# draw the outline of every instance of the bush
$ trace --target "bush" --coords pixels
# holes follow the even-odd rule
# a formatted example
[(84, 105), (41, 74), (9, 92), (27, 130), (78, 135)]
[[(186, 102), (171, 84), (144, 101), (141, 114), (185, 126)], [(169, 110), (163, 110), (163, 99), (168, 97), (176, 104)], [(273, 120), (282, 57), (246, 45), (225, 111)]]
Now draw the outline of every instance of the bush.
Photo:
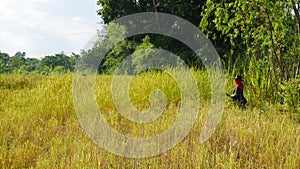
[(300, 121), (300, 83), (300, 79), (299, 77), (295, 79), (291, 79), (290, 81), (286, 82), (285, 82), (280, 86), (282, 91), (283, 92), (279, 93), (282, 97), (285, 105), (287, 106), (287, 110), (292, 113), (293, 118), (295, 118)]
[(61, 73), (65, 73), (66, 71), (65, 72), (65, 67), (63, 66), (56, 66), (53, 71), (56, 73), (61, 74)]

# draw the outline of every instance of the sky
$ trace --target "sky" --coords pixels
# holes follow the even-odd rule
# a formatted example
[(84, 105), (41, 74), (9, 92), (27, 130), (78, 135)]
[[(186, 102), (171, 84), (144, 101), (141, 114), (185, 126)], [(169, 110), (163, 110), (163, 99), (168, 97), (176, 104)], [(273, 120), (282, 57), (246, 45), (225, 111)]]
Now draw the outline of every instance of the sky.
[(100, 17), (96, 12), (99, 7), (96, 4), (97, 0), (0, 0), (0, 51), (7, 53), (12, 57), (17, 51), (25, 52), (27, 58), (41, 58), (45, 56), (63, 52), (69, 54), (73, 52), (79, 54), (80, 50), (82, 50), (91, 37), (97, 33), (97, 29), (101, 29)]

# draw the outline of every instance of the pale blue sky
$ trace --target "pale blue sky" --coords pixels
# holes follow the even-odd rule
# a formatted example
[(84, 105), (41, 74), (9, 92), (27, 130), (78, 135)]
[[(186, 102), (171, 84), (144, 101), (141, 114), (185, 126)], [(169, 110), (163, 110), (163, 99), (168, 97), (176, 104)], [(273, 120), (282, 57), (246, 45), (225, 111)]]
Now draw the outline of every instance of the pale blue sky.
[(96, 0), (0, 0), (0, 51), (13, 55), (18, 51), (25, 52), (27, 57), (35, 57), (39, 58), (48, 55), (59, 53), (63, 51), (68, 54), (72, 52), (79, 53), (80, 51), (94, 34), (100, 29), (100, 16), (97, 15), (96, 11), (98, 7), (96, 4)]

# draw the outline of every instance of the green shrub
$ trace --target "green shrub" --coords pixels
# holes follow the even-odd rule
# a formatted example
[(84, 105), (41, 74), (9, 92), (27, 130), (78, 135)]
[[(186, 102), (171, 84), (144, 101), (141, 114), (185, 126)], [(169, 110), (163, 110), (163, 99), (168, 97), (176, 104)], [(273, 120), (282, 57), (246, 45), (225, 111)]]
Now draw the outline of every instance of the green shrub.
[(295, 78), (297, 79), (291, 79), (290, 81), (286, 82), (285, 82), (281, 85), (280, 86), (282, 91), (283, 92), (279, 93), (282, 97), (285, 105), (287, 106), (287, 110), (291, 113), (293, 118), (295, 118), (300, 121), (300, 83), (300, 78)]

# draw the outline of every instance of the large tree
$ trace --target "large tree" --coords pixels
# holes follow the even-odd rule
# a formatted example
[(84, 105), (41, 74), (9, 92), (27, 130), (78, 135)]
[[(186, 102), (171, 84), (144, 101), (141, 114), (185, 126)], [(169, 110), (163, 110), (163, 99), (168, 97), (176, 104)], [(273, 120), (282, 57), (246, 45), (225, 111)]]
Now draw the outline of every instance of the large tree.
[(245, 0), (238, 0), (236, 1), (231, 0), (223, 2), (208, 1), (202, 14), (202, 20), (200, 26), (212, 41), (225, 61), (227, 61), (227, 67), (229, 61), (233, 61), (231, 63), (239, 62), (244, 67), (248, 67), (247, 63), (252, 59), (265, 61), (271, 68), (274, 74), (280, 77), (287, 80), (292, 77), (296, 77), (299, 73), (300, 34), (299, 31), (299, 1), (282, 1), (260, 0), (247, 1)]
[(191, 0), (137, 0), (98, 0), (97, 2), (100, 7), (98, 13), (103, 19), (104, 23), (108, 23), (116, 19), (130, 14), (142, 12), (160, 12), (172, 14), (183, 18), (187, 20), (196, 25), (198, 25), (200, 21), (200, 17), (201, 9), (206, 1), (204, 0), (197, 0), (199, 1)]
[(6, 66), (8, 63), (9, 59), (9, 55), (6, 53), (2, 53), (0, 50), (0, 59)]
[[(300, 34), (300, 21), (299, 8), (300, 4), (299, 0), (271, 1), (273, 0), (255, 0), (251, 1), (243, 0), (228, 0), (224, 1), (208, 0), (199, 1), (189, 0), (154, 0), (150, 1), (142, 0), (98, 0), (99, 9), (98, 13), (102, 18), (105, 24), (123, 16), (134, 13), (143, 12), (162, 12), (176, 15), (185, 19), (200, 27), (203, 32), (207, 35), (214, 45), (229, 71), (236, 69), (237, 73), (245, 72), (249, 66), (251, 60), (261, 61), (262, 67), (268, 67), (269, 71), (269, 75), (273, 75), (281, 78), (281, 80), (286, 80), (297, 77), (300, 72), (299, 54)], [(193, 53), (185, 46), (181, 43), (173, 39), (163, 36), (149, 35), (151, 43), (156, 47), (163, 48), (181, 56), (190, 66), (199, 62)], [(145, 36), (138, 36), (138, 38), (131, 38), (135, 43), (140, 44)], [(237, 67), (237, 63), (241, 64)]]
[(9, 58), (8, 63), (8, 67), (10, 72), (18, 72), (19, 68), (23, 65), (25, 65), (26, 58), (25, 60), (26, 53), (24, 52), (17, 52), (14, 56), (10, 57)]
[(41, 62), (41, 66), (43, 67), (46, 66), (53, 70), (56, 68), (54, 67), (60, 66), (64, 67), (65, 70), (68, 70), (73, 71), (74, 69), (74, 67), (79, 56), (75, 54), (72, 54), (72, 56), (67, 56), (65, 53), (61, 52), (61, 53), (53, 55), (45, 56), (47, 57), (42, 58)]
[[(200, 13), (201, 13), (201, 9), (204, 5), (206, 1), (182, 0), (151, 0), (153, 1), (145, 0), (113, 0), (115, 1), (107, 0), (98, 0), (98, 4), (100, 7), (98, 13), (102, 18), (105, 24), (107, 24), (114, 20), (127, 15), (135, 13), (144, 12), (161, 12), (175, 15), (183, 18), (198, 26), (200, 22), (201, 18)], [(195, 56), (192, 50), (179, 41), (166, 36), (149, 34), (147, 35), (140, 35), (128, 38), (125, 42), (117, 44), (114, 49), (109, 52), (105, 59), (104, 64), (109, 69), (117, 64), (131, 52), (133, 52), (135, 47), (140, 45), (145, 37), (145, 36), (149, 36), (149, 42), (153, 44), (155, 48), (162, 48), (166, 50), (170, 51), (179, 56), (190, 66), (201, 66), (201, 62), (199, 62), (199, 58)], [(122, 52), (116, 52), (122, 49)]]
[(9, 69), (8, 68), (9, 55), (6, 53), (2, 53), (0, 50), (0, 73), (4, 73), (8, 72)]

